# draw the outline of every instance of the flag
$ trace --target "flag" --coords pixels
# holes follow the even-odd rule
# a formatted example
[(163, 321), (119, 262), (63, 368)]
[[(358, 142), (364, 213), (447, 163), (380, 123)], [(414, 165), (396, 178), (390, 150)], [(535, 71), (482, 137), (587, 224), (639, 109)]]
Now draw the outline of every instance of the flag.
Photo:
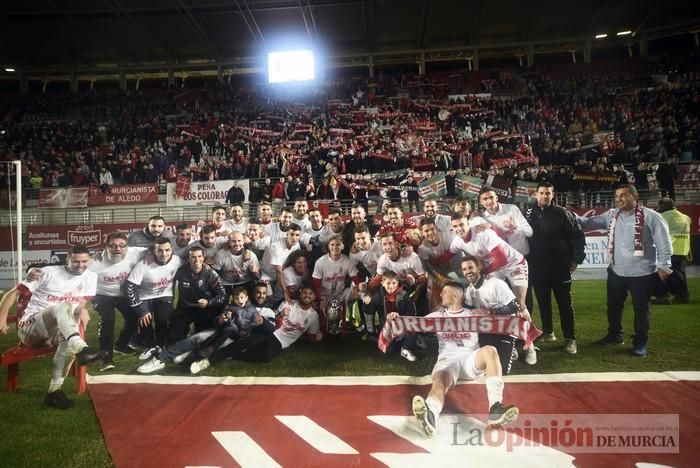
[(442, 197), (446, 196), (447, 192), (447, 188), (444, 174), (438, 174), (434, 176), (419, 182), (418, 186), (419, 194), (423, 198), (433, 195), (438, 197)]
[(537, 183), (533, 182), (517, 181), (516, 186), (515, 199), (513, 200), (517, 203), (528, 203), (529, 201), (534, 195), (537, 190)]
[(182, 175), (178, 175), (176, 179), (175, 194), (177, 198), (183, 198), (187, 196), (190, 192), (191, 184), (191, 177)]
[(479, 196), (479, 192), (481, 188), (483, 183), (482, 179), (477, 177), (469, 176), (462, 174), (458, 174), (455, 179), (455, 187), (457, 194), (462, 193), (466, 195), (471, 199), (477, 200)]

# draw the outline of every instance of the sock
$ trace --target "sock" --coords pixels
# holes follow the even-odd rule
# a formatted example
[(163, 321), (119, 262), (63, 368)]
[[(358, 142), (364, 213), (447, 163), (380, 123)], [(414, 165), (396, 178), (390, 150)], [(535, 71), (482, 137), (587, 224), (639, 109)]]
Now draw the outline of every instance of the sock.
[(62, 381), (61, 383), (57, 383), (51, 382), (49, 386), (48, 393), (52, 393), (55, 391), (60, 390), (62, 386)]
[(489, 404), (489, 409), (496, 403), (501, 403), (503, 399), (503, 395), (504, 383), (501, 376), (491, 376), (487, 377), (485, 383), (487, 391), (487, 396)]
[(368, 333), (373, 333), (375, 332), (374, 319), (374, 314), (364, 314), (365, 318), (366, 328)]
[(425, 401), (428, 407), (433, 413), (436, 419), (438, 418), (443, 408), (443, 404), (438, 400), (436, 398), (428, 396)]
[(87, 343), (78, 335), (73, 335), (68, 338), (67, 342), (69, 351), (74, 354), (78, 353), (87, 347)]

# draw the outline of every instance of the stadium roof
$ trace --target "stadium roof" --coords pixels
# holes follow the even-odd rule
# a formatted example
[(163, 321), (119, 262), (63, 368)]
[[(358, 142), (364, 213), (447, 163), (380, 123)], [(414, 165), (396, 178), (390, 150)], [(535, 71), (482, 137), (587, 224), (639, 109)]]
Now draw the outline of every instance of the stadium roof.
[[(651, 1), (644, 0), (604, 1), (503, 0), (499, 1), (471, 0), (3, 0), (0, 4), (0, 64), (20, 70), (91, 70), (110, 67), (129, 70), (238, 63), (248, 65), (285, 35), (322, 44), (326, 55), (340, 62), (374, 54), (378, 58), (404, 53), (428, 53), (431, 59), (439, 59), (439, 53), (454, 54), (478, 48), (486, 54), (514, 54), (533, 46), (538, 54), (552, 48), (562, 50), (579, 47), (588, 38), (598, 47), (602, 42), (593, 39), (596, 34), (608, 33), (606, 41), (633, 42), (643, 35), (652, 39), (666, 35), (696, 33), (700, 28), (700, 10), (694, 0)], [(632, 31), (630, 36), (615, 36), (622, 30)]]

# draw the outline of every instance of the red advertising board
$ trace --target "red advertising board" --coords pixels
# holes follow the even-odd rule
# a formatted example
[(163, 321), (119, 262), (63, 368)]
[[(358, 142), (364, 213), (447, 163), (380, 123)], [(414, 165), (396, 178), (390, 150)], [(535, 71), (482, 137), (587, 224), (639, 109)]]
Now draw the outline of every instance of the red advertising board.
[(55, 209), (78, 208), (83, 208), (87, 207), (89, 187), (77, 187), (75, 188), (43, 189), (39, 190), (39, 207), (43, 209)]
[(122, 205), (137, 204), (158, 203), (158, 184), (132, 184), (130, 185), (110, 185), (105, 193), (98, 186), (91, 186), (88, 201), (88, 205), (92, 206), (107, 205)]

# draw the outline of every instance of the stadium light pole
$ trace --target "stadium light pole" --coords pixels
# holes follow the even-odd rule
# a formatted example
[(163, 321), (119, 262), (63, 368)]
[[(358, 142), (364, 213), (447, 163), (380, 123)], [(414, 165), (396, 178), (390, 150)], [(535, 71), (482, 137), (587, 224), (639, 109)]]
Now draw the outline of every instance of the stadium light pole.
[[(17, 160), (12, 162), (15, 166), (16, 186), (16, 215), (17, 223), (16, 221), (17, 251), (17, 283), (22, 280), (23, 274), (22, 236), (22, 209), (21, 194), (22, 190), (21, 173), (21, 160)], [(11, 204), (11, 195), (10, 197), (10, 206)]]

